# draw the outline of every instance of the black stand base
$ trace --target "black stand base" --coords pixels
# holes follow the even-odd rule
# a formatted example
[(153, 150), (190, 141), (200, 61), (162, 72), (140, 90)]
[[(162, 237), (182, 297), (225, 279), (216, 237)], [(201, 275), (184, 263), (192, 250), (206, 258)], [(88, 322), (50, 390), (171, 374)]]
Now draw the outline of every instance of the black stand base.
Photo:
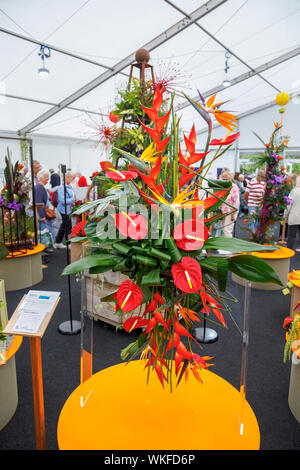
[(206, 328), (200, 327), (194, 330), (193, 334), (195, 338), (198, 342), (206, 344), (216, 342), (218, 339), (218, 335), (216, 331), (210, 328)]
[(79, 321), (73, 320), (72, 322), (70, 321), (66, 321), (62, 323), (58, 326), (58, 329), (59, 333), (66, 335), (75, 335), (80, 333), (81, 329), (81, 322)]

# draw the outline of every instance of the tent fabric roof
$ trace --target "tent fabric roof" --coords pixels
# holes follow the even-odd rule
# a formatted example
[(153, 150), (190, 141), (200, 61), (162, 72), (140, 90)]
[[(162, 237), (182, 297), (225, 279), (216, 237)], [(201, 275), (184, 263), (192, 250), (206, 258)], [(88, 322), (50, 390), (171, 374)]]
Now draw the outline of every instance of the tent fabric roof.
[[(17, 132), (62, 101), (147, 43), (163, 33), (177, 23), (188, 18), (190, 14), (201, 7), (209, 10), (216, 2), (221, 4), (151, 51), (151, 62), (157, 75), (170, 75), (177, 69), (177, 90), (176, 105), (179, 110), (183, 102), (181, 91), (193, 97), (197, 96), (199, 90), (203, 93), (216, 87), (220, 88), (219, 95), (220, 100), (231, 100), (230, 109), (240, 114), (274, 100), (278, 91), (296, 92), (299, 86), (300, 55), (298, 26), (300, 18), (299, 0), (272, 0), (211, 0), (206, 2), (199, 0), (153, 0), (149, 2), (137, 0), (115, 0), (111, 3), (94, 0), (68, 0), (62, 1), (20, 0), (1, 0), (0, 7), (0, 34), (1, 39), (0, 58), (1, 67), (0, 84), (5, 85), (7, 95), (4, 103), (0, 104), (0, 129)], [(31, 134), (44, 134), (82, 138), (92, 138), (87, 122), (87, 111), (106, 114), (112, 109), (117, 90), (127, 86), (129, 66), (73, 102), (70, 107), (76, 109), (63, 109), (32, 129)], [(229, 60), (229, 78), (234, 79), (281, 56), (285, 57), (292, 51), (296, 50), (294, 57), (228, 88), (223, 88), (225, 53), (228, 48), (233, 54)], [(36, 71), (41, 65), (38, 45), (2, 31), (8, 30), (19, 35), (49, 44), (92, 62), (87, 62), (53, 50), (45, 65), (51, 70), (49, 77), (43, 80)], [(198, 129), (203, 128), (203, 122), (192, 106), (182, 108), (182, 128), (187, 131), (194, 122)], [(95, 115), (95, 119), (103, 120), (107, 118)], [(4, 100), (3, 93), (0, 97), (0, 103)]]

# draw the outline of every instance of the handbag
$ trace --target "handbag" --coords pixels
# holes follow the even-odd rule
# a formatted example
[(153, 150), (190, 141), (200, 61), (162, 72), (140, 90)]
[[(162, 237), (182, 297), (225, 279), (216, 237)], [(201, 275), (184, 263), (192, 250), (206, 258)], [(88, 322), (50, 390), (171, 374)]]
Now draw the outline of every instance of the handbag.
[(39, 242), (45, 246), (47, 248), (53, 248), (53, 242), (51, 234), (47, 228), (42, 229), (44, 230), (39, 230), (38, 233)]
[(45, 209), (46, 218), (49, 220), (56, 218), (55, 211), (55, 209), (52, 209), (46, 206)]

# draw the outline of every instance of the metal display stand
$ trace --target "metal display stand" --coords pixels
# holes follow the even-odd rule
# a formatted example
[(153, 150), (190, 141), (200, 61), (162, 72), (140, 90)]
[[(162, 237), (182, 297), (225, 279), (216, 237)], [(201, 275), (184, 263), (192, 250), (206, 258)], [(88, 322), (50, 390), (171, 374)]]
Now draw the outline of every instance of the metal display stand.
[[(70, 275), (68, 275), (68, 286), (69, 308), (69, 317), (70, 319), (60, 324), (58, 328), (59, 333), (66, 335), (72, 335), (79, 334), (81, 330), (81, 321), (73, 320), (72, 305), (71, 288)], [(66, 181), (65, 183), (66, 165), (61, 164), (61, 169), (63, 176), (64, 200), (65, 216), (67, 216), (66, 191)], [(70, 263), (69, 247), (69, 243), (67, 241), (66, 247), (66, 255), (67, 265), (71, 264)], [(68, 237), (67, 232), (67, 217), (65, 217), (65, 235), (66, 241)]]

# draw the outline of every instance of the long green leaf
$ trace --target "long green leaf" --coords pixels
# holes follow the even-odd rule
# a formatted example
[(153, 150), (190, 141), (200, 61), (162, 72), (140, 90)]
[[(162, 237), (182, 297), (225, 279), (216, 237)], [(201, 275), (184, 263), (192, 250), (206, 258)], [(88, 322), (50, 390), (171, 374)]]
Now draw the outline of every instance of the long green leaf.
[(263, 260), (257, 257), (249, 255), (239, 255), (228, 259), (229, 270), (241, 277), (250, 281), (255, 282), (260, 282), (264, 283), (269, 282), (277, 284), (282, 285), (280, 280), (276, 273), (270, 265)]
[(220, 236), (220, 237), (209, 238), (203, 246), (204, 249), (223, 250), (228, 251), (232, 253), (250, 252), (265, 251), (273, 251), (278, 248), (274, 246), (268, 246), (255, 243), (239, 239)]
[(129, 153), (121, 149), (114, 147), (111, 149), (116, 151), (122, 155), (122, 157), (126, 159), (131, 163), (137, 167), (141, 172), (146, 173), (148, 170), (148, 165), (145, 163), (140, 159)]
[(65, 267), (61, 275), (68, 275), (77, 273), (83, 271), (92, 267), (97, 266), (104, 267), (114, 265), (121, 262), (123, 258), (119, 256), (113, 255), (109, 253), (105, 253), (101, 254), (95, 255), (90, 255), (72, 263)]

